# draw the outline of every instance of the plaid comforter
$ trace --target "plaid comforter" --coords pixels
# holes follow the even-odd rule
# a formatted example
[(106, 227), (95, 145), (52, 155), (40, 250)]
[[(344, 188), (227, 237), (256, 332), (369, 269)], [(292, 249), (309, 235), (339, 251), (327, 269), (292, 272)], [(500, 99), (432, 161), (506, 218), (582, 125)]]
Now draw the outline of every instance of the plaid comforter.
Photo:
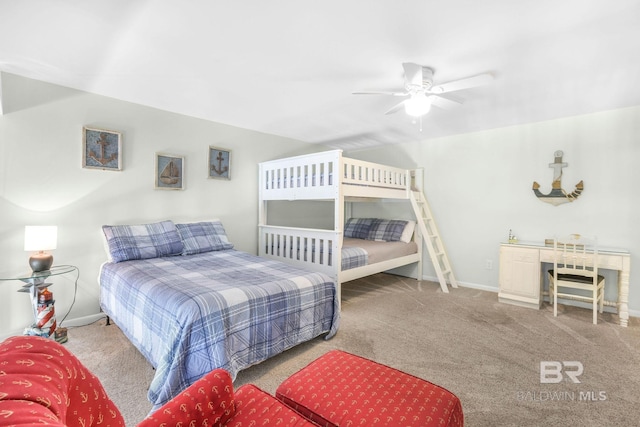
[[(341, 253), (341, 269), (342, 271), (364, 266), (368, 264), (368, 254), (366, 250), (356, 246), (343, 246)], [(302, 252), (305, 261), (307, 261), (309, 257), (316, 257), (315, 250), (315, 245), (312, 245), (312, 249), (310, 254), (305, 248)], [(297, 259), (300, 260), (300, 250), (298, 250), (296, 254)], [(331, 258), (328, 258), (328, 265), (332, 266)], [(329, 247), (329, 257), (331, 257), (332, 251)], [(323, 251), (321, 247), (319, 252), (321, 255)]]
[(175, 256), (104, 264), (100, 273), (101, 295), (101, 307), (156, 369), (155, 376), (147, 394), (156, 409), (206, 373), (216, 368), (223, 368), (229, 371), (234, 379), (239, 371), (282, 352), (287, 349), (325, 333), (329, 339), (337, 332), (339, 316), (335, 283), (326, 275), (304, 271), (280, 262), (264, 259), (237, 250), (224, 250), (188, 256)]
[(367, 251), (361, 248), (357, 247), (351, 247), (343, 246), (341, 253), (342, 258), (341, 263), (341, 270), (343, 271), (355, 268), (364, 266), (368, 264), (368, 255)]

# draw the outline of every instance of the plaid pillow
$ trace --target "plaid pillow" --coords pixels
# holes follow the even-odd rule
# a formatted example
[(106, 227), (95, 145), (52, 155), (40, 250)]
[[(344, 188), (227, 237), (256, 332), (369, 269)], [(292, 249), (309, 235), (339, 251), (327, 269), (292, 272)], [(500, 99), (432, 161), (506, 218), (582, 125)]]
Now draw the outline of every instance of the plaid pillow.
[(224, 229), (220, 221), (215, 221), (211, 222), (205, 222), (181, 224), (176, 225), (178, 231), (182, 239), (184, 246), (183, 255), (188, 255), (212, 251), (224, 250), (233, 248), (233, 244), (229, 242)]
[(372, 218), (351, 218), (346, 221), (344, 232), (344, 237), (356, 238), (361, 239), (367, 239), (369, 235), (370, 230), (373, 220)]
[(403, 220), (397, 220), (375, 219), (372, 224), (367, 238), (368, 240), (383, 241), (400, 241), (404, 230), (409, 221)]
[(163, 221), (158, 223), (135, 225), (103, 226), (102, 228), (107, 241), (111, 261), (116, 263), (122, 261), (154, 258), (166, 256), (179, 255), (183, 250), (183, 244), (175, 225), (172, 221)]

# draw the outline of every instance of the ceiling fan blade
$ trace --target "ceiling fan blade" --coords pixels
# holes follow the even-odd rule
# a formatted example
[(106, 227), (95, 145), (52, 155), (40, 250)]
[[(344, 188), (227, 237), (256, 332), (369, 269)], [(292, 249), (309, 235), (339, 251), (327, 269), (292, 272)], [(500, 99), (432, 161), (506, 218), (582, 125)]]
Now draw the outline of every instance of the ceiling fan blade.
[(373, 91), (360, 91), (358, 92), (352, 92), (352, 94), (359, 95), (381, 95), (400, 96), (407, 96), (410, 94), (406, 92), (393, 92)]
[(412, 63), (406, 63), (402, 64), (404, 71), (405, 80), (408, 85), (422, 86), (423, 81), (422, 70), (422, 66), (418, 64)]
[(432, 105), (445, 110), (449, 110), (459, 106), (464, 102), (461, 100), (450, 97), (448, 98), (436, 95), (430, 95)]
[(493, 76), (489, 73), (486, 73), (475, 76), (458, 80), (445, 83), (432, 87), (430, 90), (431, 93), (437, 94), (456, 91), (484, 85), (489, 83), (493, 80)]
[(384, 113), (386, 115), (395, 113), (403, 108), (406, 101), (406, 100), (399, 103), (392, 107)]

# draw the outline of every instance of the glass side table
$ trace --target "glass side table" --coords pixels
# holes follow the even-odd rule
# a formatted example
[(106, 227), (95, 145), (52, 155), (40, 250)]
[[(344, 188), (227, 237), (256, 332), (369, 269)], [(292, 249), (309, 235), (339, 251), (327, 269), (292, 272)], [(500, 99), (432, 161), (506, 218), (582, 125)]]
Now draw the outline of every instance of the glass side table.
[(47, 280), (54, 276), (60, 276), (76, 272), (75, 282), (77, 287), (79, 277), (79, 271), (77, 267), (72, 265), (55, 265), (49, 270), (38, 272), (27, 271), (20, 274), (4, 274), (0, 275), (0, 281), (20, 281), (24, 283), (18, 292), (29, 293), (32, 305), (34, 318), (35, 322), (32, 326), (25, 329), (25, 335), (34, 335), (49, 338), (54, 338), (60, 342), (67, 342), (66, 328), (57, 328), (57, 324), (55, 316), (54, 302), (52, 293), (47, 289), (54, 285)]

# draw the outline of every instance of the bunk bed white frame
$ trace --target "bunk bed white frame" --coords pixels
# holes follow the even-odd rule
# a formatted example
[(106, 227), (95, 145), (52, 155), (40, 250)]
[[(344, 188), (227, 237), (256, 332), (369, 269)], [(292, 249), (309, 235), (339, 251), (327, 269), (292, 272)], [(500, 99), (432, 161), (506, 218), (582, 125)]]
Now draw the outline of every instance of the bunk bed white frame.
[[(413, 236), (418, 248), (417, 253), (347, 270), (341, 270), (341, 252), (345, 219), (345, 213), (350, 216), (351, 202), (385, 199), (410, 200), (412, 191), (422, 191), (422, 169), (408, 170), (344, 157), (341, 149), (322, 152), (259, 163), (259, 256), (275, 259), (314, 271), (326, 273), (336, 281), (340, 293), (341, 283), (417, 262), (418, 278), (422, 278), (422, 237), (417, 226)], [(334, 230), (303, 228), (267, 225), (267, 202), (276, 200), (325, 200), (334, 202)]]

